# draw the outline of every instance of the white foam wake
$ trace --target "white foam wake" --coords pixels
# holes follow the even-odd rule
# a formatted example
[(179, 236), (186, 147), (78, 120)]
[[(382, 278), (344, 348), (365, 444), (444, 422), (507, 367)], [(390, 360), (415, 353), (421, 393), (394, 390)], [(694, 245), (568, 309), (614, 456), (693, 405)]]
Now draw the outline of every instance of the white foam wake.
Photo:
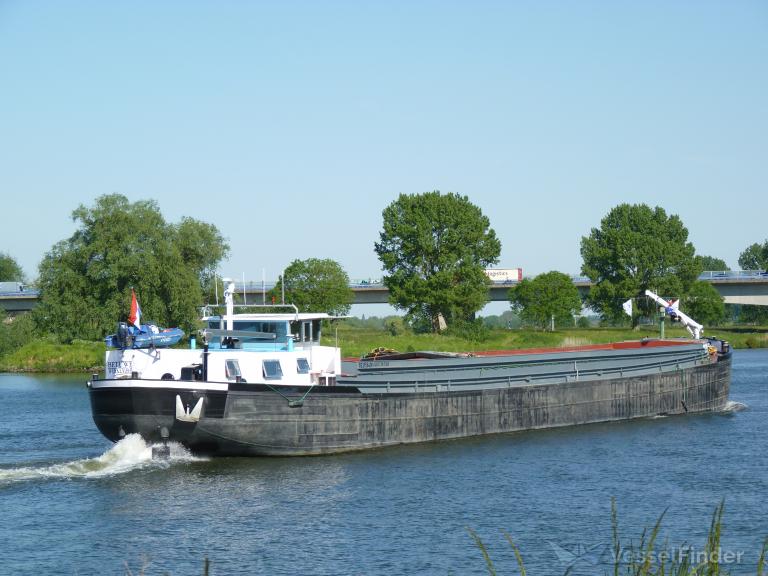
[(167, 467), (177, 462), (186, 462), (202, 460), (191, 455), (188, 450), (178, 443), (169, 443), (171, 456), (168, 460), (152, 459), (152, 445), (147, 444), (139, 434), (130, 434), (118, 442), (99, 457), (45, 466), (0, 469), (0, 485), (16, 482), (43, 479), (96, 478), (121, 474), (134, 470), (152, 467)]
[(723, 407), (722, 412), (725, 413), (730, 413), (739, 412), (747, 409), (750, 407), (746, 404), (734, 401), (727, 401), (726, 405)]

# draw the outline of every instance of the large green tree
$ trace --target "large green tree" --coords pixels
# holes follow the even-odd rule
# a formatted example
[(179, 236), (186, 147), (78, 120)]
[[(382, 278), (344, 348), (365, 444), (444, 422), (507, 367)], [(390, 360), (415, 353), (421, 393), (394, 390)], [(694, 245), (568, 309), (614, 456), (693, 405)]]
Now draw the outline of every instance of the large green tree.
[(306, 260), (295, 260), (287, 267), (272, 294), (276, 301), (280, 301), (284, 285), (286, 303), (292, 303), (302, 312), (326, 312), (333, 315), (344, 315), (348, 314), (355, 295), (349, 286), (349, 276), (337, 262), (331, 259), (310, 258)]
[(557, 325), (573, 326), (573, 316), (581, 311), (582, 304), (577, 289), (569, 275), (556, 271), (552, 271), (537, 276), (533, 279), (524, 279), (517, 285), (509, 290), (509, 295), (512, 309), (519, 313), (522, 320), (542, 328), (549, 326), (553, 318)]
[(464, 321), (469, 319), (487, 303), (489, 282), (484, 272), (485, 268), (498, 262), (501, 245), (487, 217), (466, 197), (454, 193), (442, 194), (438, 191), (420, 194), (402, 195), (383, 210), (383, 229), (380, 234), (380, 241), (375, 244), (375, 250), (385, 269), (383, 281), (390, 293), (389, 302), (397, 308), (406, 311), (408, 318), (416, 324), (429, 324), (434, 332), (440, 329), (442, 322)]
[(681, 310), (699, 323), (710, 326), (719, 324), (725, 319), (726, 311), (723, 298), (711, 283), (700, 281), (696, 281), (691, 287), (685, 296), (681, 299), (680, 306)]
[(0, 281), (23, 281), (24, 277), (23, 271), (15, 259), (8, 254), (0, 252)]
[[(622, 204), (612, 209), (602, 220), (600, 228), (593, 228), (589, 236), (581, 239), (582, 273), (588, 276), (594, 284), (590, 291), (589, 304), (607, 320), (620, 321), (624, 314), (622, 303), (628, 299), (642, 295), (646, 289), (651, 289), (658, 294), (671, 297), (684, 295), (696, 280), (701, 270), (695, 256), (695, 249), (688, 239), (688, 232), (678, 215), (669, 215), (660, 207), (652, 208), (644, 204), (634, 205)], [(651, 313), (654, 307), (645, 299), (639, 299), (639, 303), (646, 313)]]
[[(100, 196), (92, 207), (79, 206), (71, 215), (78, 228), (70, 238), (58, 242), (45, 256), (39, 267), (40, 302), (34, 312), (38, 324), (43, 330), (55, 334), (66, 342), (76, 338), (97, 339), (114, 330), (115, 322), (128, 316), (131, 288), (135, 289), (145, 320), (168, 326), (178, 326), (189, 332), (194, 329), (197, 317), (196, 307), (202, 304), (200, 280), (204, 275), (204, 267), (214, 265), (189, 256), (195, 235), (187, 235), (179, 242), (179, 229), (185, 227), (184, 223), (177, 227), (166, 223), (154, 201), (139, 201), (132, 203), (120, 194)], [(226, 254), (228, 247), (222, 241), (217, 254)]]

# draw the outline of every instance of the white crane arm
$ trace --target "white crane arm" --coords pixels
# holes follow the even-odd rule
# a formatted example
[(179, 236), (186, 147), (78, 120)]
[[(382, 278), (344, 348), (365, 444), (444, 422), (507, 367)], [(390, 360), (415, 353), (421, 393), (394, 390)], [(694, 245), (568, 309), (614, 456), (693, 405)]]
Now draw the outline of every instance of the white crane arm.
[(645, 290), (645, 294), (663, 307), (666, 313), (671, 317), (673, 321), (678, 321), (683, 324), (692, 336), (696, 339), (700, 339), (703, 332), (703, 325), (696, 322), (684, 313), (678, 309), (678, 301), (668, 302), (650, 290)]

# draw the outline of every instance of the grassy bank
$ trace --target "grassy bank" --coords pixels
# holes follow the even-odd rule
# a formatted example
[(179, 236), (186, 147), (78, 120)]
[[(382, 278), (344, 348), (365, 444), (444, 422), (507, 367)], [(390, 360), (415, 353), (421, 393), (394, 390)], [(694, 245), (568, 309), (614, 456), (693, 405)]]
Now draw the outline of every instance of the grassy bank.
[[(402, 352), (420, 350), (466, 352), (543, 347), (562, 347), (604, 343), (658, 336), (657, 328), (641, 327), (635, 330), (627, 329), (595, 328), (561, 330), (553, 332), (545, 332), (538, 330), (488, 330), (481, 339), (469, 339), (454, 335), (416, 334), (406, 331), (394, 335), (383, 329), (357, 327), (341, 323), (324, 332), (323, 344), (334, 345), (337, 341), (344, 357), (357, 357), (380, 347), (394, 349)], [(0, 358), (0, 372), (31, 372), (50, 373), (99, 371), (103, 369), (105, 346), (103, 342), (91, 342), (79, 341), (66, 345), (43, 339), (31, 342)], [(749, 328), (712, 328), (707, 333), (729, 340), (734, 348), (768, 348), (768, 329)], [(667, 328), (666, 337), (685, 337), (688, 333), (679, 328)]]
[(0, 372), (26, 372), (49, 373), (79, 372), (103, 371), (105, 346), (103, 342), (94, 342), (76, 341), (71, 344), (61, 344), (43, 339), (29, 343), (9, 354), (0, 357)]

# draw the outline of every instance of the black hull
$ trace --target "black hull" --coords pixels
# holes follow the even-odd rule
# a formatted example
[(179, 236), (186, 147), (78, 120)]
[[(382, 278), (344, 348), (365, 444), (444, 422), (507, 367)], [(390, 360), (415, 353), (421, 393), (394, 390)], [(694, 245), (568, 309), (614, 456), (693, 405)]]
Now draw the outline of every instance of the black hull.
[[(165, 388), (159, 380), (150, 387), (131, 386), (130, 382), (110, 381), (109, 387), (90, 386), (90, 396), (94, 421), (101, 432), (113, 442), (130, 433), (140, 433), (148, 442), (159, 442), (163, 426), (169, 431), (171, 440), (180, 442), (196, 453), (227, 456), (279, 456), (323, 454), (481, 435), (688, 413), (712, 412), (723, 409), (728, 399), (731, 363), (730, 353), (715, 362), (670, 372), (562, 383), (521, 385), (494, 389), (373, 394), (342, 386), (311, 389), (303, 388), (281, 388), (282, 396), (264, 385), (230, 385), (229, 391), (196, 390), (192, 381), (187, 389)], [(175, 417), (175, 397), (179, 394), (185, 406), (193, 406), (201, 396), (204, 400), (202, 414), (198, 422), (182, 422)]]

